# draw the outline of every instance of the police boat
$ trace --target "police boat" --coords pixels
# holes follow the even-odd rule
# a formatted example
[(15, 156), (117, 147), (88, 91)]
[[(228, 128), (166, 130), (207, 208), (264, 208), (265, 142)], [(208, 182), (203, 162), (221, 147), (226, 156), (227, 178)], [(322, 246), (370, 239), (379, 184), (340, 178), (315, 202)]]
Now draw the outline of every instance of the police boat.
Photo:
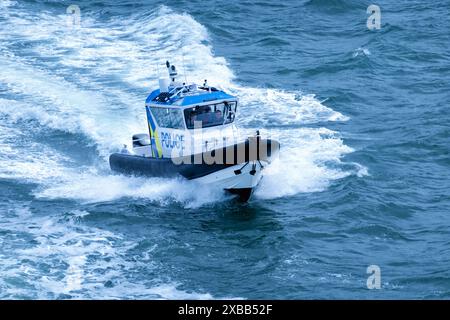
[(183, 177), (189, 180), (195, 180), (206, 187), (214, 186), (236, 195), (244, 202), (248, 201), (252, 193), (261, 180), (263, 171), (277, 156), (280, 148), (279, 142), (273, 139), (263, 139), (257, 130), (254, 136), (242, 138), (235, 124), (238, 101), (236, 97), (209, 85), (206, 79), (202, 85), (179, 83), (176, 78), (177, 72), (176, 67), (167, 61), (166, 66), (170, 77), (159, 79), (159, 89), (152, 91), (145, 101), (145, 107), (149, 132), (132, 135), (132, 147), (130, 151), (125, 144), (121, 152), (111, 154), (109, 160), (110, 166), (113, 171), (124, 174), (154, 177)]

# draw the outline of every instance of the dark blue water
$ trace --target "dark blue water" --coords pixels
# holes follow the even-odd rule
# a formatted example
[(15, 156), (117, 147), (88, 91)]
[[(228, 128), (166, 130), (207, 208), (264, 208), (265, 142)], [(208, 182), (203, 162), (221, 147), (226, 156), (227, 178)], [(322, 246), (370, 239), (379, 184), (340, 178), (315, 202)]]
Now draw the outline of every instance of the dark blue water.
[[(274, 1), (152, 1), (80, 1), (80, 25), (68, 24), (66, 10), (72, 2), (36, 1), (0, 1), (0, 298), (25, 299), (118, 298), (122, 299), (185, 298), (347, 298), (351, 299), (450, 298), (450, 124), (449, 102), (450, 74), (450, 3), (446, 1), (376, 1), (381, 9), (381, 30), (369, 31), (366, 25), (368, 1), (344, 0)], [(283, 150), (279, 160), (270, 167), (250, 204), (240, 204), (221, 193), (181, 180), (130, 178), (111, 174), (107, 163), (108, 155), (130, 141), (131, 134), (146, 130), (143, 102), (150, 89), (156, 86), (160, 67), (167, 57), (183, 69), (190, 81), (204, 79), (240, 96), (239, 127), (252, 133), (256, 128), (281, 140)], [(369, 290), (366, 285), (368, 265), (378, 265), (381, 271), (381, 289)]]

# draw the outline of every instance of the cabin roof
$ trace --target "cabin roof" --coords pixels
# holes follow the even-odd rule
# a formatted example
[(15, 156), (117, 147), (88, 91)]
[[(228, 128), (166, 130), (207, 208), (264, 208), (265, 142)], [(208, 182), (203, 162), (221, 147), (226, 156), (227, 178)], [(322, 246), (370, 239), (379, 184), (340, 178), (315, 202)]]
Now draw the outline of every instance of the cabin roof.
[(236, 100), (236, 97), (226, 93), (224, 91), (211, 88), (211, 91), (201, 89), (186, 93), (182, 93), (178, 95), (174, 95), (170, 96), (167, 101), (159, 101), (155, 99), (161, 94), (160, 89), (156, 89), (148, 96), (146, 100), (146, 104), (149, 104), (165, 106), (183, 106), (194, 105), (217, 100)]

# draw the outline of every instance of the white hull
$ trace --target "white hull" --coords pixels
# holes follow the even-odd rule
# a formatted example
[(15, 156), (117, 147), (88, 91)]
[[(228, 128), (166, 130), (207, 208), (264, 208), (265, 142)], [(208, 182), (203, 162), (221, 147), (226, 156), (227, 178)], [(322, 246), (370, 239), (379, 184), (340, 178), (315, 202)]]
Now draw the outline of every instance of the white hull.
[(194, 180), (206, 185), (210, 185), (219, 188), (230, 191), (240, 195), (242, 200), (247, 201), (246, 196), (242, 196), (242, 192), (248, 193), (248, 198), (253, 191), (259, 184), (263, 176), (262, 172), (264, 168), (268, 163), (261, 161), (262, 162), (254, 161), (256, 162), (251, 162), (244, 166), (242, 164), (233, 166), (210, 174), (206, 176)]

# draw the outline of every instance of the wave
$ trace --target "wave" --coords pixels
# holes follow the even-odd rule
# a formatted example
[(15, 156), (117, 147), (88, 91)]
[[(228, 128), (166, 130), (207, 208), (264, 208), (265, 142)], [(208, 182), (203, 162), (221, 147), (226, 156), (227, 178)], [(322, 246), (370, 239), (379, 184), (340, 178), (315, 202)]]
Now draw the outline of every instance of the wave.
[(310, 0), (305, 3), (306, 7), (335, 12), (343, 12), (351, 10), (363, 10), (368, 7), (371, 3), (367, 1), (353, 0)]
[[(68, 28), (65, 15), (30, 11), (12, 4), (3, 11), (3, 17), (12, 28), (2, 28), (0, 35), (6, 41), (0, 48), (0, 63), (3, 68), (0, 74), (0, 116), (8, 123), (0, 136), (0, 152), (9, 155), (0, 159), (4, 164), (0, 172), (1, 177), (23, 179), (38, 183), (36, 197), (72, 199), (78, 201), (111, 201), (122, 197), (141, 198), (163, 204), (175, 202), (190, 207), (227, 199), (221, 192), (217, 197), (210, 194), (208, 200), (193, 195), (194, 184), (177, 180), (133, 178), (111, 175), (107, 165), (108, 154), (130, 140), (133, 133), (146, 131), (143, 102), (151, 87), (157, 85), (157, 77), (166, 70), (156, 67), (169, 58), (185, 72), (187, 80), (200, 82), (207, 78), (208, 82), (238, 95), (241, 100), (238, 124), (246, 132), (252, 133), (257, 129), (265, 128), (262, 132), (281, 139), (282, 151), (279, 163), (268, 169), (257, 198), (278, 198), (298, 193), (322, 190), (334, 180), (360, 172), (358, 168), (350, 170), (343, 168), (341, 158), (353, 150), (345, 145), (339, 133), (324, 128), (317, 124), (332, 121), (348, 121), (347, 117), (326, 106), (313, 95), (274, 89), (247, 87), (238, 83), (225, 58), (215, 56), (206, 28), (186, 13), (178, 13), (163, 5), (153, 11), (131, 15), (126, 19), (115, 17), (101, 19), (94, 13), (84, 12), (80, 28)], [(51, 146), (27, 136), (27, 121), (34, 121), (44, 128), (82, 135), (94, 144), (101, 160), (88, 166), (77, 167), (73, 160), (59, 154)], [(13, 134), (31, 139), (32, 148), (20, 148), (14, 144)], [(15, 162), (21, 170), (6, 169), (10, 162)], [(23, 49), (19, 42), (27, 42), (27, 50)], [(314, 128), (303, 127), (314, 124)]]
[[(12, 204), (0, 222), (5, 237), (12, 237), (7, 247), (9, 251), (6, 257), (0, 249), (2, 257), (0, 284), (2, 288), (0, 298), (5, 299), (121, 299), (125, 297), (132, 299), (227, 299), (235, 297), (215, 297), (206, 292), (187, 291), (180, 289), (181, 283), (169, 280), (163, 281), (157, 277), (138, 280), (133, 275), (144, 270), (150, 273), (165, 267), (153, 261), (152, 250), (147, 250), (140, 253), (136, 261), (128, 257), (129, 251), (136, 247), (136, 242), (129, 240), (126, 235), (80, 224), (79, 221), (89, 217), (90, 212), (75, 210), (55, 216), (45, 216), (35, 215), (29, 206)], [(13, 240), (17, 234), (32, 240), (19, 245)]]

